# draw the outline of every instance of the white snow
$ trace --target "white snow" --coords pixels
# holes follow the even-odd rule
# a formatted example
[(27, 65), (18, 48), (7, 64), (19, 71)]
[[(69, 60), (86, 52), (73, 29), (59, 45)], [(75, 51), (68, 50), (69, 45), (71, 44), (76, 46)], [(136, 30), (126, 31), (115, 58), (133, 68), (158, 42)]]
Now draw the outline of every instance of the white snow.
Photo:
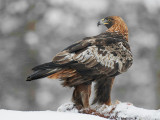
[[(111, 118), (109, 119), (104, 118), (94, 115), (92, 115), (79, 113), (77, 112), (82, 112), (82, 110), (77, 110), (73, 103), (67, 103), (60, 106), (57, 111), (29, 111), (31, 112), (23, 111), (19, 111), (5, 110), (1, 109), (0, 111), (0, 115), (2, 120), (9, 120), (13, 119), (18, 120), (115, 120), (113, 119), (120, 120), (124, 119), (129, 120), (160, 120), (160, 110), (149, 110), (141, 108), (136, 107), (134, 106), (130, 103), (122, 103), (118, 101), (114, 104), (110, 106), (105, 105), (99, 106), (92, 106), (91, 109), (94, 109), (99, 113), (105, 117), (109, 116)], [(94, 114), (93, 112), (92, 114)]]
[(78, 110), (74, 107), (73, 103), (66, 103), (62, 105), (56, 110), (59, 112), (67, 112), (78, 113)]
[[(160, 110), (151, 110), (140, 108), (133, 106), (133, 104), (129, 103), (122, 103), (118, 101), (116, 101), (116, 103), (110, 106), (105, 105), (99, 106), (95, 106), (90, 108), (92, 109), (96, 109), (95, 110), (102, 115), (106, 116), (105, 117), (109, 116), (111, 118), (115, 118), (119, 120), (127, 118), (125, 119), (129, 120), (127, 119), (138, 120), (160, 120)], [(72, 103), (67, 103), (69, 104), (64, 104), (59, 107), (58, 110), (58, 111), (63, 112), (78, 112), (78, 111), (74, 106)], [(93, 112), (92, 114), (94, 114)]]
[(76, 113), (67, 113), (63, 112), (47, 111), (32, 111), (28, 112), (24, 111), (20, 111), (4, 110), (0, 110), (0, 116), (2, 120), (13, 120), (11, 119), (18, 120), (105, 120), (107, 119), (96, 116), (84, 114)]
[(160, 110), (149, 110), (141, 108), (138, 108), (132, 105), (130, 105), (126, 103), (120, 103), (122, 104), (118, 104), (116, 107), (115, 112), (118, 112), (118, 116), (124, 118), (128, 117), (131, 118), (135, 118), (145, 120), (160, 120)]

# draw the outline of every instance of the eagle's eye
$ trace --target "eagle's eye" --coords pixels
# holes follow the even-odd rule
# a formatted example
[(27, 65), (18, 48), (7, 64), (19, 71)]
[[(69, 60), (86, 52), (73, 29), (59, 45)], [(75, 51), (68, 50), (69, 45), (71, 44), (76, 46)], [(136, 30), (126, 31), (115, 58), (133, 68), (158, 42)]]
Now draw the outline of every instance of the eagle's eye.
[(108, 19), (108, 22), (111, 22), (111, 19)]

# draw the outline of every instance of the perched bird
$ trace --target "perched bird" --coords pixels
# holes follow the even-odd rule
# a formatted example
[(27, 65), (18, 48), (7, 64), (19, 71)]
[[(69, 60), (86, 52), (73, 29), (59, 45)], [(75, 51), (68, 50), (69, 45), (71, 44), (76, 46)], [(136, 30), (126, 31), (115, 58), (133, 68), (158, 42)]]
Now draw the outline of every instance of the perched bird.
[(61, 79), (63, 82), (63, 86), (74, 87), (72, 99), (76, 106), (80, 106), (79, 105), (85, 108), (89, 107), (89, 99), (91, 92), (91, 84), (94, 80), (95, 84), (95, 97), (92, 104), (96, 103), (110, 105), (111, 103), (111, 91), (114, 80), (116, 76), (128, 70), (132, 64), (133, 60), (132, 55), (128, 41), (128, 30), (127, 26), (121, 17), (117, 16), (110, 16), (100, 20), (97, 24), (97, 26), (102, 25), (107, 26), (108, 30), (96, 36), (91, 37), (87, 37), (82, 40), (75, 43), (60, 52), (54, 57), (52, 62), (47, 63), (37, 66), (32, 69), (35, 72), (26, 79), (29, 81), (38, 79), (46, 77), (53, 79)]

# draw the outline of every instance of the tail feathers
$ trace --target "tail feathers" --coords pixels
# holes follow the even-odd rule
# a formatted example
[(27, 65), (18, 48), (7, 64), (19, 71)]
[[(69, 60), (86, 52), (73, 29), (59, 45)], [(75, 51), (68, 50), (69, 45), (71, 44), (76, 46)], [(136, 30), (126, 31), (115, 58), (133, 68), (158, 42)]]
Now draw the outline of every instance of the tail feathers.
[(36, 71), (28, 77), (26, 81), (30, 81), (35, 80), (49, 76), (55, 73), (61, 69), (45, 69), (43, 70)]
[(42, 78), (49, 76), (59, 71), (60, 70), (62, 69), (60, 68), (55, 64), (52, 62), (48, 62), (50, 63), (47, 63), (37, 66), (31, 69), (34, 71), (27, 79), (27, 81), (30, 81)]
[(41, 70), (50, 69), (54, 68), (59, 67), (58, 65), (53, 63), (54, 62), (51, 62), (43, 64), (37, 66), (31, 69), (34, 71)]

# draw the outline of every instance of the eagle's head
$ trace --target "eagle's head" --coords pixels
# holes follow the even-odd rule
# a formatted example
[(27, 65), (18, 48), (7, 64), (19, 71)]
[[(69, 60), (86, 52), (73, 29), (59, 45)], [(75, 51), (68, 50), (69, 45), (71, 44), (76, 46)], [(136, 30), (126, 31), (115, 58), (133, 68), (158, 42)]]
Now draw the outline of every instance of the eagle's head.
[(99, 21), (98, 20), (97, 26), (102, 25), (106, 26), (108, 29), (115, 23), (115, 21), (112, 16), (110, 16), (105, 18), (104, 18)]
[(126, 37), (128, 40), (128, 28), (126, 24), (122, 18), (118, 16), (108, 16), (108, 17), (101, 19), (97, 24), (97, 26), (102, 25), (106, 26), (108, 28), (107, 32), (116, 32), (120, 33)]

